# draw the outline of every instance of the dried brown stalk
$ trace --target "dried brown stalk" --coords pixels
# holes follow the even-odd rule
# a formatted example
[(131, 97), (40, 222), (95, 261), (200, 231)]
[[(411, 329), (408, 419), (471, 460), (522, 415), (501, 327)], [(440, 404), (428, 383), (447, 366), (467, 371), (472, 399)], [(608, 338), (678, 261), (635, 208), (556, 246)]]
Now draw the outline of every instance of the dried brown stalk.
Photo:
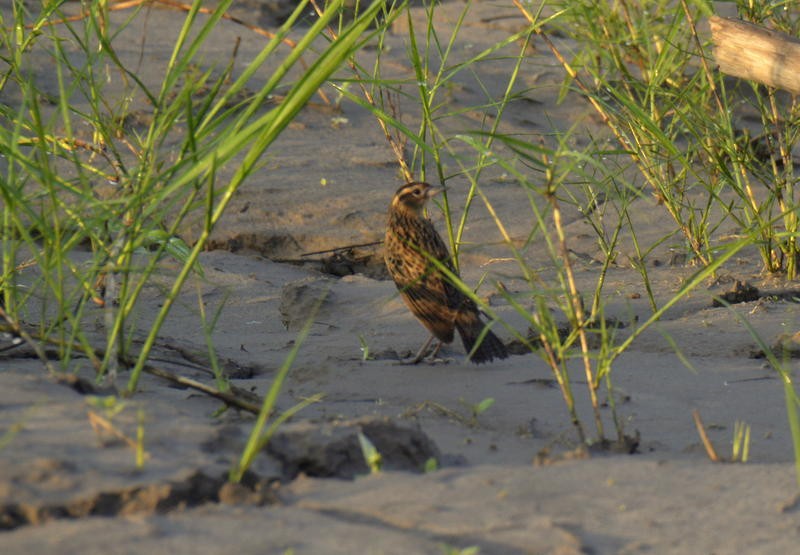
[(713, 462), (720, 462), (720, 458), (716, 452), (706, 432), (705, 427), (700, 417), (698, 410), (694, 409), (692, 412), (693, 418), (699, 434), (709, 459)]

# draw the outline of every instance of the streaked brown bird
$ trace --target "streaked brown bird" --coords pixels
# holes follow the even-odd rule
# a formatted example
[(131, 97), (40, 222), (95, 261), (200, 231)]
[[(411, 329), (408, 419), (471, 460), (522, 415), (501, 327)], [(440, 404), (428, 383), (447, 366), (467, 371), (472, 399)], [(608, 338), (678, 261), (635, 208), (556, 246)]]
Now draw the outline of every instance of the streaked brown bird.
[[(471, 354), (471, 362), (481, 363), (508, 356), (507, 349), (497, 336), (485, 327), (476, 304), (453, 284), (431, 259), (436, 259), (451, 272), (456, 275), (449, 251), (430, 220), (422, 214), (427, 201), (441, 190), (426, 183), (412, 182), (400, 187), (394, 195), (388, 213), (388, 221), (384, 244), (386, 266), (408, 308), (440, 343), (452, 343), (455, 329), (459, 332), (465, 349)], [(430, 345), (432, 338), (424, 345), (413, 361), (418, 362), (424, 357)], [(474, 347), (483, 333), (479, 346)]]

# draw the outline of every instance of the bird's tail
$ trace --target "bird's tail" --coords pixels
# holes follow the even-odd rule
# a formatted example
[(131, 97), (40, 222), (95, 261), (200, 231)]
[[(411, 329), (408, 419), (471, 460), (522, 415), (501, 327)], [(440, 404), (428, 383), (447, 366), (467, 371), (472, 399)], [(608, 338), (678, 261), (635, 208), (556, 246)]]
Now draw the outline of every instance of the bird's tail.
[[(464, 347), (468, 353), (472, 352), (471, 361), (477, 364), (491, 361), (495, 359), (503, 359), (508, 357), (508, 352), (505, 345), (492, 331), (487, 329), (481, 339), (481, 335), (484, 331), (485, 325), (481, 320), (477, 313), (467, 312), (462, 312), (456, 320), (455, 324), (463, 343)], [(475, 349), (475, 345), (480, 338), (480, 343)]]

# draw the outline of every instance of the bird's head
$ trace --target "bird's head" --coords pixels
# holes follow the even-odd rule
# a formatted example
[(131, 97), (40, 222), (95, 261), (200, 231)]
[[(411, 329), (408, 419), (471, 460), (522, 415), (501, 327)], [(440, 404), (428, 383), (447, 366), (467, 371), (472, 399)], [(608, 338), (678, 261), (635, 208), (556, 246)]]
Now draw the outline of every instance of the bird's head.
[(422, 182), (412, 182), (400, 187), (395, 194), (392, 201), (392, 208), (398, 210), (408, 211), (416, 214), (420, 214), (425, 204), (430, 198), (443, 190), (442, 188), (431, 186), (430, 184)]

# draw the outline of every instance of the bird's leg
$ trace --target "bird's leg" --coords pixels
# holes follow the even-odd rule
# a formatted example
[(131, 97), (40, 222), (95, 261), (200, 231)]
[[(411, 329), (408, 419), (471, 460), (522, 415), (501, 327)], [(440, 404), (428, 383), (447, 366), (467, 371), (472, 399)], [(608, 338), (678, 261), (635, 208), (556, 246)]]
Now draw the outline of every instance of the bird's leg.
[[(429, 350), (431, 344), (434, 339), (434, 335), (430, 335), (426, 341), (422, 346), (416, 355), (408, 364), (417, 364), (425, 358)], [(436, 349), (437, 353), (441, 345), (441, 341)]]

